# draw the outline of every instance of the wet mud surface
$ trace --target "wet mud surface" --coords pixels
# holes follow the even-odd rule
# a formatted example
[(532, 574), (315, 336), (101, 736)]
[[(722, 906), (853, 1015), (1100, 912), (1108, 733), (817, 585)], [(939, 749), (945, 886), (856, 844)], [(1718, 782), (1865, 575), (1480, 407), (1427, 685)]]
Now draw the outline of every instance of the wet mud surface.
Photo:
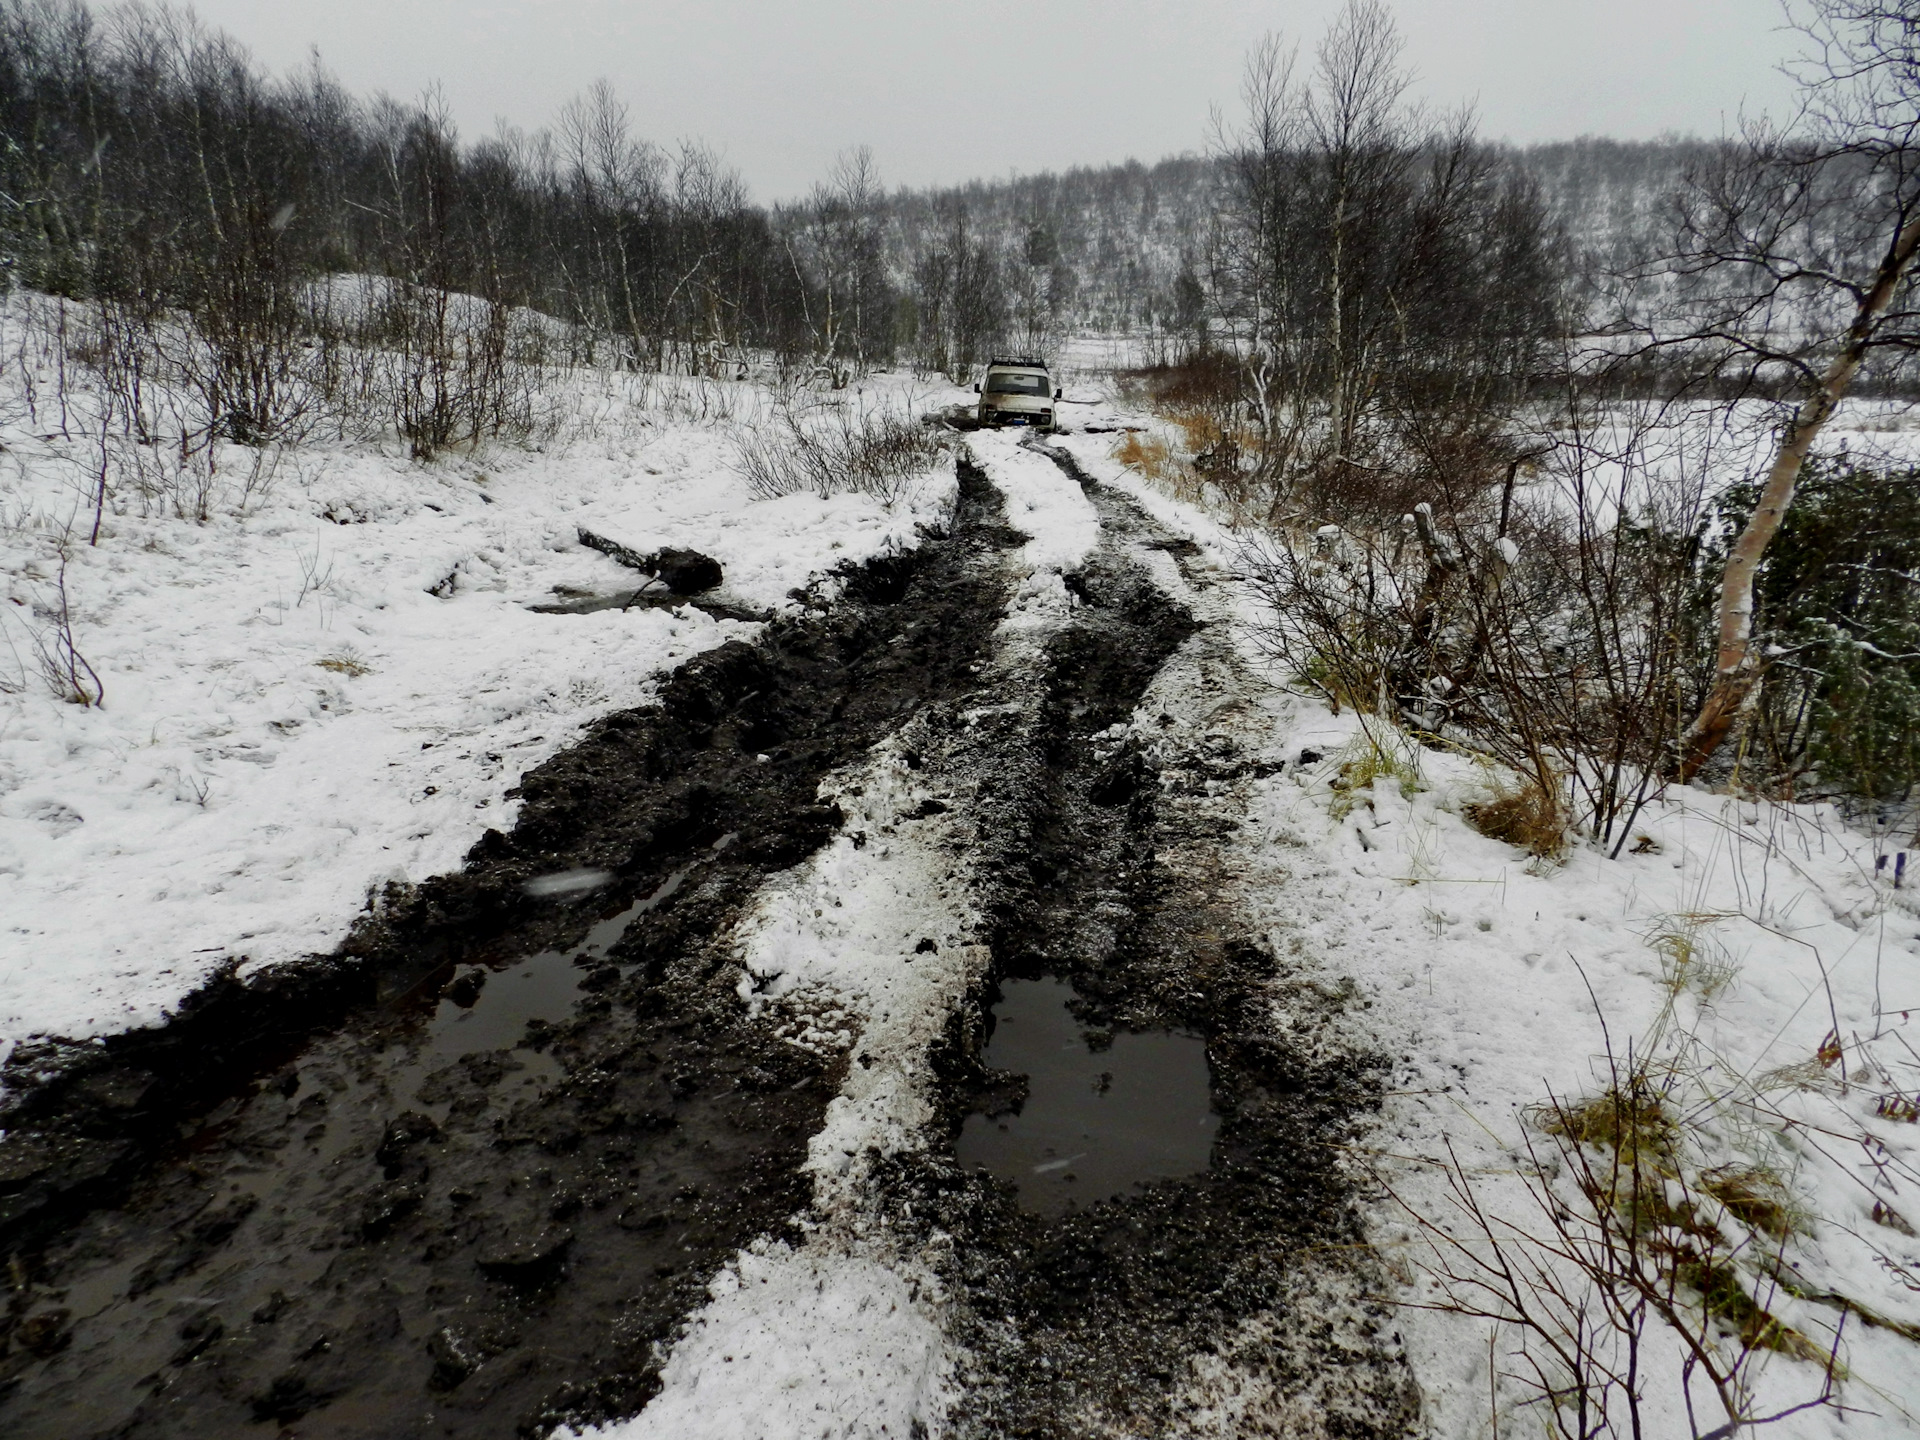
[[(981, 473), (966, 464), (952, 534), (852, 574), (835, 604), (689, 661), (650, 709), (616, 715), (523, 781), (520, 823), (482, 840), (461, 872), (379, 900), (338, 958), (266, 985), (217, 984), (167, 1032), (22, 1056), (25, 1101), (0, 1120), (0, 1236), (12, 1273), (0, 1334), (0, 1433), (9, 1436), (518, 1436), (635, 1413), (656, 1390), (663, 1347), (735, 1248), (786, 1229), (812, 1196), (798, 1169), (846, 1063), (785, 1044), (739, 1002), (727, 928), (770, 874), (802, 861), (843, 823), (818, 784), (912, 719), (930, 778), (956, 779), (993, 965), (933, 1056), (943, 1128), (928, 1151), (877, 1160), (868, 1195), (891, 1235), (936, 1260), (964, 1373), (951, 1428), (962, 1436), (1166, 1435), (1191, 1420), (1192, 1377), (1225, 1366), (1273, 1398), (1211, 1433), (1388, 1437), (1413, 1425), (1415, 1396), (1386, 1311), (1367, 1299), (1354, 1181), (1338, 1160), (1376, 1102), (1383, 1064), (1337, 1037), (1354, 994), (1306, 979), (1240, 916), (1227, 859), (1236, 785), (1264, 772), (1224, 725), (1193, 717), (1247, 683), (1187, 601), (1218, 578), (1120, 494), (1088, 484), (1103, 540), (1067, 586), (1077, 604), (1027, 673), (990, 678), (1016, 534)], [(992, 1135), (1056, 1150), (1105, 1109), (1133, 1113), (1105, 1131), (1105, 1160), (1037, 1172), (1072, 1153), (992, 1159), (975, 1142)], [(1190, 671), (1187, 712), (1132, 724), (1142, 703)], [(1058, 1073), (1007, 1041), (1020, 1025), (1053, 1033)]]
[[(1327, 1040), (1354, 995), (1300, 980), (1233, 908), (1220, 844), (1233, 826), (1232, 785), (1258, 770), (1225, 729), (1176, 738), (1150, 745), (1105, 733), (1132, 713), (1163, 666), (1209, 655), (1209, 638), (1189, 613), (1148, 580), (1141, 551), (1165, 551), (1189, 578), (1194, 547), (1164, 533), (1121, 496), (1091, 485), (1104, 543), (1070, 585), (1083, 604), (1050, 647), (1041, 723), (1007, 767), (1001, 835), (992, 944), (996, 987), (1046, 979), (1072, 986), (1074, 1020), (1094, 1035), (1175, 1031), (1203, 1039), (1217, 1126), (1203, 1172), (1148, 1181), (1087, 1205), (1032, 1207), (1029, 1191), (938, 1152), (894, 1161), (878, 1186), (888, 1223), (897, 1233), (952, 1236), (942, 1277), (964, 1301), (955, 1334), (971, 1357), (954, 1429), (963, 1436), (1164, 1435), (1188, 1419), (1182, 1392), (1199, 1369), (1224, 1362), (1281, 1402), (1231, 1425), (1226, 1433), (1386, 1437), (1407, 1433), (1417, 1416), (1416, 1394), (1386, 1308), (1365, 1298), (1365, 1274), (1345, 1259), (1365, 1253), (1352, 1179), (1337, 1160), (1376, 1104), (1385, 1061)], [(992, 989), (944, 1058), (954, 1133), (1020, 1104), (1021, 1082), (991, 1067), (984, 1020)], [(1157, 1123), (1175, 1123), (1179, 1092)]]
[(518, 1436), (634, 1412), (653, 1392), (663, 1341), (721, 1262), (754, 1236), (780, 1230), (809, 1197), (796, 1169), (838, 1082), (834, 1063), (778, 1042), (738, 1004), (722, 943), (728, 923), (770, 871), (796, 864), (836, 830), (841, 816), (814, 801), (818, 783), (927, 704), (966, 689), (1005, 602), (997, 553), (1014, 544), (990, 487), (967, 468), (952, 534), (852, 573), (834, 605), (695, 658), (665, 683), (658, 706), (612, 716), (520, 784), (525, 804), (512, 834), (488, 833), (461, 872), (386, 898), (335, 961), (276, 988), (222, 982), (173, 1027), (100, 1047), (43, 1047), (9, 1077), (25, 1091), (6, 1119), (0, 1174), (10, 1284), (0, 1322), (0, 1432), (10, 1436)]

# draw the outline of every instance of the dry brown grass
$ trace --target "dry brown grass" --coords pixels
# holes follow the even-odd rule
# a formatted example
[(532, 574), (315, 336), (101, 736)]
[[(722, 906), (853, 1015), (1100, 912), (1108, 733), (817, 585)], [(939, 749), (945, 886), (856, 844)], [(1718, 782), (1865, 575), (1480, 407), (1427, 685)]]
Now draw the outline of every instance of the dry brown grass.
[(371, 673), (372, 668), (363, 658), (350, 648), (344, 648), (315, 662), (319, 667), (350, 678), (362, 676)]
[(1661, 1095), (1644, 1076), (1632, 1075), (1598, 1095), (1582, 1100), (1546, 1104), (1530, 1112), (1534, 1124), (1545, 1134), (1564, 1137), (1577, 1146), (1597, 1146), (1613, 1150), (1630, 1166), (1643, 1166), (1657, 1174), (1677, 1173), (1677, 1150), (1681, 1124)]
[(1112, 457), (1121, 464), (1136, 471), (1149, 481), (1170, 489), (1180, 498), (1191, 499), (1197, 489), (1196, 476), (1175, 459), (1171, 446), (1162, 438), (1142, 431), (1130, 431), (1112, 451)]
[(1511, 844), (1542, 860), (1557, 860), (1565, 856), (1569, 845), (1569, 815), (1558, 784), (1549, 789), (1532, 776), (1516, 776), (1497, 786), (1492, 799), (1463, 807), (1463, 815), (1474, 828), (1488, 837)]
[(1764, 1167), (1731, 1165), (1704, 1172), (1700, 1180), (1700, 1189), (1721, 1203), (1733, 1217), (1754, 1230), (1781, 1239), (1802, 1226), (1803, 1221), (1792, 1205), (1785, 1187), (1773, 1171)]

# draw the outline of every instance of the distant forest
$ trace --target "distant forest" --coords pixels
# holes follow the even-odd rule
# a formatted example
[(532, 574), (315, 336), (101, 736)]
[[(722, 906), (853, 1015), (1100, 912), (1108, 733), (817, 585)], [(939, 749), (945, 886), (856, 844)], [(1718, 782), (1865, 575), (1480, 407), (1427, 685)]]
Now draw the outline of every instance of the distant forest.
[[(755, 353), (853, 371), (901, 361), (959, 374), (1001, 345), (1043, 349), (1075, 330), (1186, 338), (1203, 322), (1209, 228), (1223, 182), (1225, 158), (1190, 155), (926, 190), (887, 189), (866, 152), (847, 154), (803, 201), (760, 206), (712, 152), (695, 144), (666, 149), (632, 133), (619, 98), (601, 85), (566, 107), (549, 128), (463, 141), (434, 93), (412, 102), (353, 97), (320, 67), (271, 78), (237, 42), (173, 10), (130, 6), (96, 13), (72, 0), (0, 0), (0, 271), (16, 286), (273, 324), (318, 276), (365, 273), (542, 312), (568, 322), (583, 356), (649, 368), (718, 373)], [(1589, 139), (1522, 148), (1480, 146), (1492, 164), (1531, 181), (1554, 225), (1592, 265), (1619, 262), (1644, 240), (1660, 200), (1698, 147), (1682, 139), (1639, 143)]]

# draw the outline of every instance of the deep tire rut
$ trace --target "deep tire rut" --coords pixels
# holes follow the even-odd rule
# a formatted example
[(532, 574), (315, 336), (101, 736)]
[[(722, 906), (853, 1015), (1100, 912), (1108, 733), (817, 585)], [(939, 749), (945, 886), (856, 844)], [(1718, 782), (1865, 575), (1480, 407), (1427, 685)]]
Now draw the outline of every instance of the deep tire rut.
[[(319, 1437), (529, 1436), (635, 1413), (658, 1391), (661, 1360), (721, 1264), (757, 1236), (808, 1244), (795, 1219), (876, 1235), (939, 1279), (961, 1393), (948, 1421), (960, 1436), (1218, 1433), (1392, 1437), (1414, 1424), (1415, 1394), (1366, 1261), (1354, 1179), (1338, 1159), (1378, 1101), (1382, 1064), (1344, 1036), (1353, 994), (1303, 979), (1243, 915), (1230, 839), (1255, 764), (1242, 729), (1248, 680), (1221, 623), (1220, 580), (1195, 549), (1042, 444), (1100, 514), (1100, 544), (1066, 583), (1071, 611), (1011, 642), (1003, 634), (1020, 545), (984, 472), (966, 460), (952, 532), (851, 573), (833, 604), (688, 662), (649, 708), (615, 715), (523, 781), (519, 824), (476, 845), (464, 869), (381, 905), (333, 961), (266, 986), (222, 981), (164, 1031), (26, 1055), (0, 1153), (0, 1225), (13, 1283), (0, 1331), (0, 1429), (12, 1439), (286, 1434)], [(930, 1057), (935, 1123), (922, 1148), (863, 1157), (842, 1190), (858, 1213), (829, 1216), (802, 1162), (847, 1074), (850, 1052), (784, 1043), (779, 1010), (743, 1006), (735, 926), (766, 887), (851, 825), (820, 798), (884, 750), (945, 802), (916, 810), (965, 895), (974, 979)], [(1072, 982), (1088, 1030), (1176, 1028), (1204, 1037), (1219, 1128), (1210, 1167), (1049, 1219), (1020, 1210), (1011, 1187), (955, 1165), (952, 1142), (966, 1116), (1006, 1088), (980, 1061), (1000, 981), (1045, 976)], [(423, 1048), (425, 1016), (540, 951), (564, 958), (581, 993), (569, 1017), (531, 1027), (529, 1048), (433, 1057)], [(528, 879), (582, 869), (614, 877), (584, 902), (529, 898)], [(608, 946), (581, 948), (594, 922), (652, 895), (657, 900)]]
[(1224, 635), (1170, 591), (1200, 599), (1224, 577), (1196, 563), (1197, 547), (1165, 531), (1120, 493), (1093, 484), (1063, 451), (1034, 445), (1084, 485), (1102, 520), (1101, 545), (1067, 585), (1080, 603), (1046, 648), (1041, 698), (1025, 724), (976, 740), (952, 762), (974, 773), (982, 852), (974, 858), (991, 916), (992, 973), (940, 1058), (950, 1132), (983, 1103), (1004, 1104), (1004, 1079), (980, 1067), (990, 1010), (1001, 979), (1053, 977), (1072, 983), (1088, 1031), (1179, 1029), (1204, 1037), (1220, 1129), (1210, 1168), (1191, 1178), (1157, 1181), (1057, 1219), (1022, 1211), (1011, 1186), (954, 1165), (950, 1144), (883, 1165), (874, 1188), (886, 1228), (933, 1262), (957, 1303), (951, 1329), (969, 1358), (954, 1428), (962, 1436), (1128, 1436), (1182, 1432), (1385, 1437), (1405, 1434), (1417, 1419), (1417, 1395), (1366, 1255), (1354, 1180), (1339, 1157), (1377, 1106), (1384, 1061), (1342, 1038), (1352, 993), (1301, 979), (1241, 915), (1226, 854), (1245, 782), (1261, 773), (1236, 730), (1251, 681)]
[[(769, 873), (797, 864), (835, 832), (842, 816), (815, 800), (819, 783), (921, 709), (967, 690), (1005, 601), (1002, 553), (1016, 544), (983, 477), (966, 465), (951, 534), (852, 571), (831, 606), (696, 657), (665, 682), (658, 705), (607, 717), (580, 743), (524, 778), (519, 823), (479, 843), (462, 871), (390, 900), (316, 973), (250, 988), (222, 981), (164, 1030), (30, 1055), (0, 1149), (0, 1210), (12, 1279), (0, 1327), (0, 1430), (11, 1439), (255, 1435), (272, 1425), (306, 1436), (517, 1436), (634, 1412), (653, 1394), (662, 1342), (723, 1261), (754, 1236), (781, 1229), (809, 1198), (797, 1167), (837, 1085), (835, 1063), (779, 1043), (737, 1003), (725, 945), (729, 926)], [(557, 1081), (526, 1097), (527, 1051), (487, 1051), (429, 1068), (415, 1060), (423, 1014), (458, 980), (522, 955), (574, 950), (597, 918), (660, 890), (676, 874), (679, 887), (578, 973), (581, 1003), (537, 1038)], [(580, 904), (529, 898), (528, 878), (587, 868), (615, 877)]]

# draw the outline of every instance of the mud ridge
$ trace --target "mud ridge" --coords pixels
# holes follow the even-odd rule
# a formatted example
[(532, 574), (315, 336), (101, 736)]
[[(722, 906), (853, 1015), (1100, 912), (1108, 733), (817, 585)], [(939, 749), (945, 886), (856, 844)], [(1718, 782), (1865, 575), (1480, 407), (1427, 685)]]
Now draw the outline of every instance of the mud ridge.
[[(1069, 584), (1083, 604), (1049, 647), (1042, 720), (1023, 761), (1010, 762), (995, 783), (1039, 803), (1002, 802), (989, 832), (1001, 840), (981, 869), (995, 877), (992, 978), (976, 1009), (956, 1019), (940, 1062), (951, 1133), (970, 1111), (1006, 1106), (1007, 1081), (979, 1064), (999, 980), (1048, 976), (1071, 982), (1079, 996), (1077, 1017), (1090, 1032), (1175, 1028), (1204, 1036), (1220, 1130), (1209, 1169), (1188, 1179), (1161, 1180), (1054, 1220), (1022, 1211), (1010, 1186), (953, 1164), (950, 1148), (888, 1161), (876, 1176), (877, 1205), (893, 1233), (930, 1239), (959, 1305), (955, 1337), (972, 1360), (955, 1421), (960, 1436), (1164, 1435), (1182, 1427), (1198, 1372), (1232, 1365), (1290, 1419), (1234, 1432), (1385, 1437), (1407, 1433), (1418, 1402), (1387, 1311), (1366, 1299), (1364, 1266), (1327, 1262), (1363, 1244), (1353, 1180), (1338, 1160), (1377, 1103), (1386, 1061), (1330, 1039), (1355, 994), (1301, 979), (1236, 912), (1222, 856), (1235, 811), (1232, 785), (1257, 771), (1223, 729), (1187, 734), (1193, 716), (1148, 715), (1163, 739), (1113, 741), (1102, 733), (1131, 715), (1172, 664), (1228, 676), (1220, 645), (1151, 579), (1142, 551), (1167, 550), (1191, 579), (1182, 546), (1118, 494), (1093, 484), (1062, 451), (1036, 444), (1083, 485), (1102, 514), (1103, 546)], [(1281, 1001), (1294, 1019), (1284, 1031), (1275, 1018)]]
[[(753, 1236), (779, 1230), (808, 1197), (796, 1168), (838, 1082), (832, 1064), (776, 1041), (733, 997), (724, 932), (766, 875), (804, 859), (842, 820), (814, 800), (819, 781), (919, 712), (968, 692), (1006, 599), (998, 553), (1017, 544), (984, 477), (965, 464), (952, 532), (849, 573), (835, 603), (695, 658), (664, 683), (657, 705), (612, 716), (522, 781), (523, 812), (511, 833), (488, 832), (459, 872), (380, 899), (336, 958), (246, 985), (224, 976), (160, 1030), (16, 1056), (0, 1157), (0, 1199), (12, 1284), (0, 1325), (0, 1429), (11, 1437), (259, 1435), (269, 1425), (312, 1436), (513, 1436), (634, 1412), (654, 1391), (661, 1339), (698, 1300), (717, 1265)], [(423, 1048), (423, 1025), (504, 980), (503, 966), (533, 954), (571, 965), (571, 1014), (528, 1027), (527, 1045), (446, 1057)], [(529, 894), (528, 881), (588, 871), (607, 877), (581, 899)], [(601, 951), (585, 943), (596, 923), (650, 895), (655, 903)]]

